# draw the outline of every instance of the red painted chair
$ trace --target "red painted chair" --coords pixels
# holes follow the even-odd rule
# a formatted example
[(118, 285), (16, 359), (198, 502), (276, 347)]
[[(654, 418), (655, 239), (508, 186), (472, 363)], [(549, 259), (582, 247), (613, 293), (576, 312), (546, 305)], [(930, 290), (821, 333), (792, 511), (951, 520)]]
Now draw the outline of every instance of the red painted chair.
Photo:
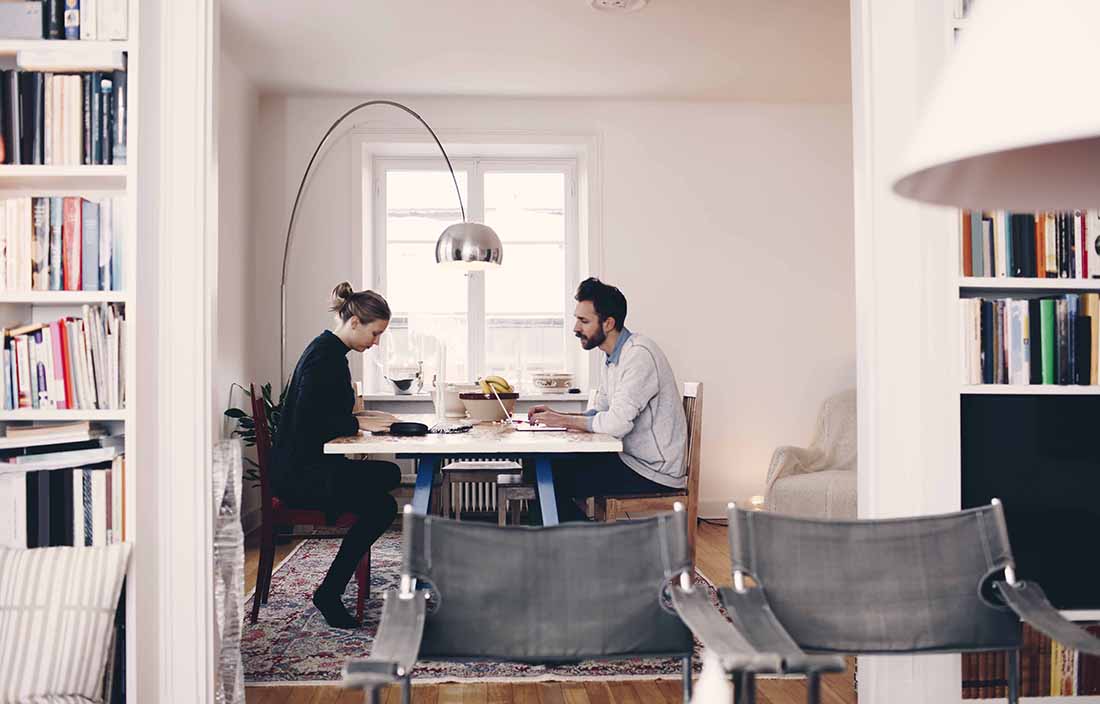
[[(273, 494), (269, 476), (269, 459), (271, 444), (264, 402), (250, 385), (253, 416), (256, 432), (255, 440), (260, 479), (262, 507), (261, 546), (256, 585), (251, 614), (251, 623), (257, 623), (260, 605), (268, 602), (275, 552), (275, 534), (278, 529), (286, 528), (292, 531), (298, 526), (321, 527), (343, 529), (342, 532), (307, 534), (303, 537), (341, 539), (358, 518), (354, 513), (346, 513), (338, 516), (334, 522), (329, 522), (324, 512), (319, 510), (290, 508), (278, 497)], [(356, 576), (358, 587), (356, 610), (356, 619), (362, 623), (366, 600), (369, 596), (370, 572), (370, 551), (368, 550), (357, 567)]]

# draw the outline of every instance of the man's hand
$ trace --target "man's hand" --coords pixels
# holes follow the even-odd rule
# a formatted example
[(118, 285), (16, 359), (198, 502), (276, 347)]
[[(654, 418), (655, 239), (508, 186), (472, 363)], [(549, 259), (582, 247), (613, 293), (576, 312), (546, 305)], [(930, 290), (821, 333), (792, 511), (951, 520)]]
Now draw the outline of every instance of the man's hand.
[(533, 409), (529, 411), (528, 418), (532, 424), (554, 427), (563, 427), (572, 430), (588, 432), (587, 417), (583, 416), (563, 414), (552, 410), (543, 408), (542, 410)]

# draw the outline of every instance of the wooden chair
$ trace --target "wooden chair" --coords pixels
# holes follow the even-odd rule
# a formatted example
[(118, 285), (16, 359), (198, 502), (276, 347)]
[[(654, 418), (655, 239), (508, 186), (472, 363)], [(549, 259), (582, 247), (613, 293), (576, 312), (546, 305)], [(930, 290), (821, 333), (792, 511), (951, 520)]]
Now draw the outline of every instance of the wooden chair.
[(501, 474), (496, 477), (496, 500), (498, 512), (498, 526), (506, 526), (510, 504), (515, 503), (511, 508), (512, 523), (516, 525), (520, 524), (520, 501), (536, 501), (536, 489), (533, 484), (524, 482), (520, 474)]
[(594, 514), (597, 521), (614, 521), (634, 513), (648, 513), (673, 510), (675, 502), (684, 502), (687, 511), (689, 547), (694, 560), (698, 517), (698, 489), (701, 441), (703, 384), (699, 382), (686, 382), (683, 386), (683, 401), (687, 424), (687, 446), (685, 452), (687, 467), (687, 484), (684, 490), (672, 490), (668, 493), (594, 497)]
[[(271, 445), (264, 402), (251, 385), (250, 390), (256, 434), (255, 440), (261, 487), (261, 546), (256, 585), (251, 614), (251, 623), (257, 623), (260, 605), (268, 602), (275, 552), (275, 535), (277, 530), (286, 528), (293, 531), (296, 526), (324, 527), (342, 529), (338, 532), (305, 534), (301, 537), (342, 539), (349, 528), (358, 520), (358, 515), (351, 513), (340, 514), (334, 522), (329, 523), (324, 512), (319, 510), (291, 508), (273, 493), (270, 482), (269, 458)], [(370, 572), (370, 551), (368, 550), (357, 567), (356, 574), (358, 588), (356, 610), (356, 618), (362, 623), (366, 600), (369, 596)]]

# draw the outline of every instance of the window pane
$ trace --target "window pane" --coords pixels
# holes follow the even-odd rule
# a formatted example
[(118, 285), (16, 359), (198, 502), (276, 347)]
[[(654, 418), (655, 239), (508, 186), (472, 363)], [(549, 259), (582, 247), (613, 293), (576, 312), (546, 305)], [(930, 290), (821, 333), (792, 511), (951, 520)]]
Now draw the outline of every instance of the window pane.
[(529, 387), (531, 373), (537, 371), (564, 371), (567, 365), (566, 347), (568, 340), (564, 327), (565, 290), (565, 176), (561, 173), (514, 173), (490, 172), (485, 175), (485, 201), (486, 223), (495, 229), (504, 244), (504, 262), (502, 268), (485, 272), (486, 310), (486, 366), (489, 373), (499, 374)]
[[(435, 243), (442, 232), (447, 226), (462, 220), (453, 182), (448, 171), (388, 171), (386, 176), (387, 241), (417, 241)], [(467, 172), (456, 169), (456, 175), (464, 202), (468, 201), (467, 188)]]
[(490, 172), (485, 175), (485, 222), (495, 230), (501, 238), (507, 252), (507, 243), (518, 242), (544, 241), (565, 242), (564, 206), (565, 202), (565, 175), (561, 173), (510, 173)]
[(504, 260), (502, 267), (485, 271), (486, 307), (487, 315), (504, 313), (511, 314), (528, 314), (532, 313), (562, 315), (565, 302), (564, 281), (565, 253), (563, 244), (521, 244), (512, 242), (504, 244)]
[[(381, 356), (390, 372), (403, 375), (406, 369), (415, 369), (419, 360), (424, 362), (426, 389), (435, 373), (441, 345), (447, 345), (447, 379), (464, 380), (468, 375), (467, 334), (467, 282), (463, 272), (441, 268), (435, 261), (434, 248), (439, 235), (448, 225), (461, 221), (454, 185), (447, 171), (389, 171), (386, 175), (386, 294), (394, 315), (387, 335), (383, 338)], [(466, 171), (455, 171), (464, 198), (466, 198)]]

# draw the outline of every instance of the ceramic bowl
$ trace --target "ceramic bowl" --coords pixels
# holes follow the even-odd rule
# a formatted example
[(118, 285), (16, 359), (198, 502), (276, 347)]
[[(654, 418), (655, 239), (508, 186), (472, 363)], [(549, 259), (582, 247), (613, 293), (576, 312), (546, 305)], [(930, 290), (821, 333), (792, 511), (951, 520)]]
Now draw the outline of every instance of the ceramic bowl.
[[(477, 422), (488, 422), (504, 420), (506, 418), (505, 407), (509, 415), (513, 413), (519, 393), (499, 393), (500, 402), (498, 402), (497, 397), (492, 394), (476, 393), (461, 393), (460, 397), (469, 418)], [(500, 406), (503, 402), (504, 409)]]

